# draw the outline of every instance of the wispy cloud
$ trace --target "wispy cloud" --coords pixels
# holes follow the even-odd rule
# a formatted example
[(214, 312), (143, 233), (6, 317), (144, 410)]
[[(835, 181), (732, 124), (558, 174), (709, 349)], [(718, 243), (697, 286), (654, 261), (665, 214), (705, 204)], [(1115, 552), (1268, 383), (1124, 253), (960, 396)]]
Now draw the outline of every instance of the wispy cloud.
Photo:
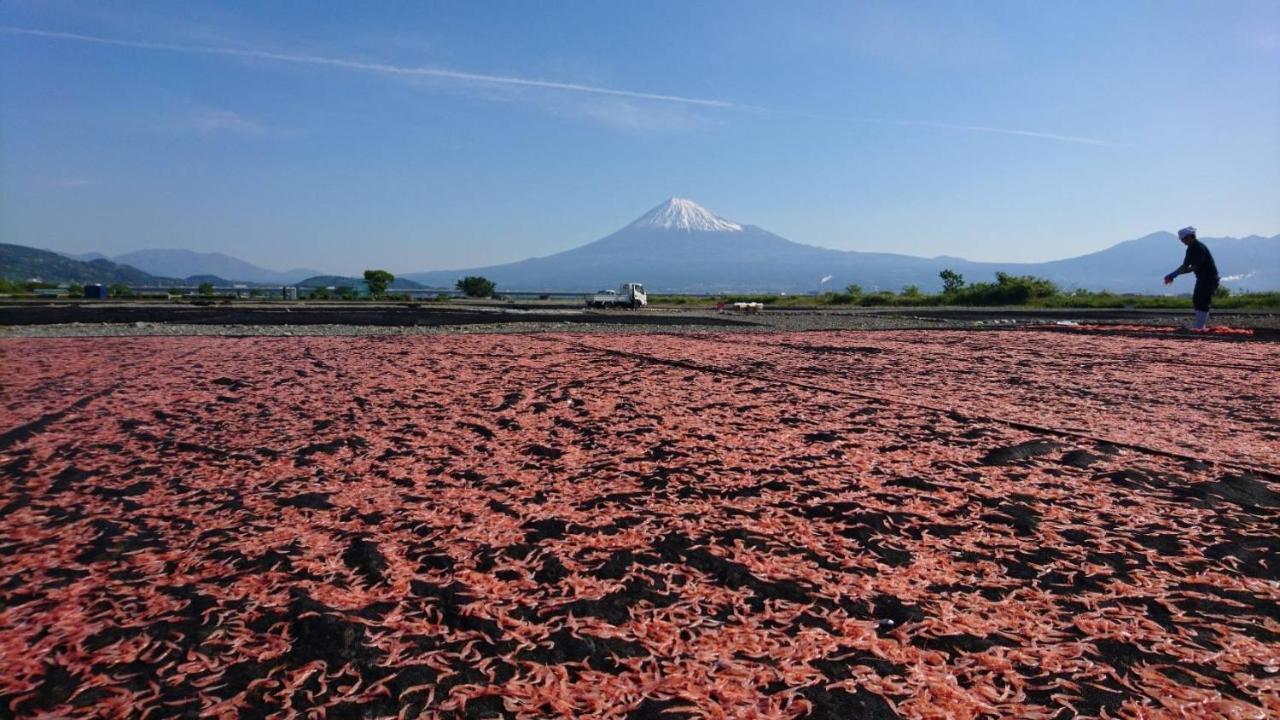
[(233, 135), (251, 138), (259, 138), (278, 134), (275, 130), (229, 109), (199, 106), (175, 113), (164, 120), (164, 128), (171, 131), (195, 133), (201, 135)]
[(1029, 130), (977, 125), (971, 125), (915, 120), (910, 120), (876, 117), (838, 115), (741, 106), (744, 109), (750, 109), (768, 113), (808, 118), (816, 120), (924, 128), (1015, 136), (1105, 147), (1130, 147), (1127, 144), (1080, 136)]
[[(908, 127), (923, 127), (971, 132), (977, 132), (1099, 146), (1121, 146), (1105, 140), (1031, 130), (927, 121), (840, 116), (798, 112), (718, 99), (614, 88), (596, 85), (546, 80), (516, 76), (479, 73), (436, 67), (407, 66), (388, 63), (306, 54), (294, 54), (252, 49), (156, 42), (0, 25), (0, 33), (138, 49), (248, 59), (331, 68), (411, 78), (428, 78), (480, 85), (560, 91), (640, 101), (647, 101), (716, 110), (735, 111), (840, 120), (848, 122), (884, 124)], [(626, 105), (614, 105), (614, 116), (625, 119)]]
[(921, 121), (878, 119), (874, 118), (857, 118), (859, 122), (887, 124), (902, 126), (909, 126), (1018, 136), (1080, 144), (1110, 147), (1128, 147), (1125, 144), (1085, 137), (1035, 131), (985, 126), (956, 124)]
[(565, 117), (580, 118), (615, 130), (642, 135), (692, 130), (716, 124), (715, 120), (695, 108), (666, 104), (638, 101), (634, 99), (610, 97), (606, 98), (589, 98), (570, 103), (553, 103), (544, 106), (548, 112)]

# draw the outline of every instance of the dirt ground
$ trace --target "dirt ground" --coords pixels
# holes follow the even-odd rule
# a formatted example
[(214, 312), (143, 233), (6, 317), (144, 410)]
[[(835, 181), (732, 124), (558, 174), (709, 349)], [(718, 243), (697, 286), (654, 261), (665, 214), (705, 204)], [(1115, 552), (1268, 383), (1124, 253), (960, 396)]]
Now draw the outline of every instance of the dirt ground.
[[(435, 331), (336, 337), (299, 325), (303, 337), (38, 337), (0, 338), (0, 714), (65, 717), (308, 714), (326, 717), (1021, 717), (1275, 717), (1280, 711), (1280, 352), (1266, 333), (1185, 337), (1166, 327), (1095, 327), (1097, 319), (1016, 318), (915, 320), (923, 329), (827, 330), (815, 325), (724, 329), (690, 324), (607, 333)], [(161, 335), (176, 326), (121, 327)]]

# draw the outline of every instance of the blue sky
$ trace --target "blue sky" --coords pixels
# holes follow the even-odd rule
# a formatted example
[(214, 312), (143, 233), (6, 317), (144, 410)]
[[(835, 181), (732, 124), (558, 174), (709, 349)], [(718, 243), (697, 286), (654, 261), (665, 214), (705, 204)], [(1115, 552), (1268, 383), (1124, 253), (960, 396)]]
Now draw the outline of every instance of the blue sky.
[(1032, 261), (1077, 255), (1155, 231), (1195, 224), (1206, 236), (1280, 233), (1280, 2), (869, 3), (627, 2), (292, 3), (8, 2), (0, 10), (0, 240), (41, 247), (116, 254), (150, 246), (225, 252), (271, 268), (304, 266), (348, 274), (373, 265), (403, 272), (474, 266), (558, 252), (602, 237), (672, 195), (691, 198), (733, 221), (755, 224), (796, 241), (842, 249)]

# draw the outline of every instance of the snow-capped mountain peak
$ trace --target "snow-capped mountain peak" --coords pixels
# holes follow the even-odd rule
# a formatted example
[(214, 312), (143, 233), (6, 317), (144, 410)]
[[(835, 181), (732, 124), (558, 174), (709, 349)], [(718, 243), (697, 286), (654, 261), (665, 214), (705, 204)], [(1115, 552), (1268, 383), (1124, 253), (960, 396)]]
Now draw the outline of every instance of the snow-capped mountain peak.
[(675, 230), (709, 232), (742, 232), (742, 226), (718, 216), (693, 201), (680, 198), (672, 198), (653, 209), (631, 224), (632, 228)]

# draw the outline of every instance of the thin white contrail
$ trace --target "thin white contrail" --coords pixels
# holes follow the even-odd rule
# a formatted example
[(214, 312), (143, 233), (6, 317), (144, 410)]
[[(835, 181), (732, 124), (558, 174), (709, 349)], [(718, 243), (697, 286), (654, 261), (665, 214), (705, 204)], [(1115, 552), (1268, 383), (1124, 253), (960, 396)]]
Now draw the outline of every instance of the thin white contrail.
[(1074, 143), (1113, 147), (1124, 147), (1124, 144), (1090, 138), (1035, 131), (983, 126), (965, 125), (920, 121), (893, 120), (879, 122), (889, 122), (897, 125), (925, 127), (1020, 136)]
[(290, 54), (259, 50), (138, 41), (82, 34), (0, 26), (0, 32), (14, 34), (141, 49), (267, 60), (304, 65), (322, 66), (402, 76), (429, 77), (483, 83), (571, 91), (722, 108), (737, 107), (734, 103), (717, 100), (624, 90), (589, 85), (467, 72), (440, 68), (414, 67), (320, 56)]
[(430, 67), (406, 66), (312, 55), (301, 55), (259, 50), (132, 40), (76, 33), (7, 26), (0, 26), (1, 33), (139, 49), (263, 60), (411, 77), (426, 77), (485, 84), (558, 90), (769, 114), (848, 122), (930, 128), (1007, 135), (1099, 146), (1121, 146), (1116, 143), (1090, 138), (1027, 130), (923, 121), (843, 116), (798, 112), (721, 100), (628, 90), (591, 85), (534, 79), (514, 76), (485, 74)]
[(1017, 136), (1071, 143), (1110, 147), (1130, 147), (1126, 144), (1085, 137), (1019, 129), (925, 121), (862, 116), (851, 116), (815, 113), (777, 109), (739, 104), (734, 104), (734, 109), (749, 110), (762, 113), (782, 115), (826, 121), (927, 128)]

